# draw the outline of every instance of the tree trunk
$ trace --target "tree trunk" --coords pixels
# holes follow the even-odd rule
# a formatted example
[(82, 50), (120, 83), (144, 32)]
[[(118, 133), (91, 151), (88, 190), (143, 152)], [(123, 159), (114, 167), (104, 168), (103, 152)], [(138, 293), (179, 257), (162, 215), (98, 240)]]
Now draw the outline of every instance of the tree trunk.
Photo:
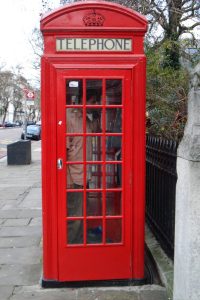
[(175, 69), (179, 69), (180, 65), (179, 56), (180, 58), (180, 48), (178, 40), (179, 40), (179, 32), (180, 20), (182, 16), (182, 0), (167, 0), (168, 6), (168, 12), (169, 20), (168, 27), (165, 33), (165, 38), (167, 42), (166, 45), (165, 57), (164, 62), (164, 66), (169, 67), (171, 67)]
[(7, 113), (8, 109), (8, 106), (4, 107), (4, 110), (2, 124), (4, 125)]

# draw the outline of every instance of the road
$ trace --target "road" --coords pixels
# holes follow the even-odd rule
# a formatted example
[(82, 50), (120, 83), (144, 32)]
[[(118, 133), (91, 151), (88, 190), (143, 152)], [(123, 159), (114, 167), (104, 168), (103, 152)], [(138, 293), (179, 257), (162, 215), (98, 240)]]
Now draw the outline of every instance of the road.
[(7, 155), (7, 145), (13, 142), (20, 140), (22, 131), (22, 127), (17, 127), (13, 128), (0, 128), (0, 158), (1, 158)]

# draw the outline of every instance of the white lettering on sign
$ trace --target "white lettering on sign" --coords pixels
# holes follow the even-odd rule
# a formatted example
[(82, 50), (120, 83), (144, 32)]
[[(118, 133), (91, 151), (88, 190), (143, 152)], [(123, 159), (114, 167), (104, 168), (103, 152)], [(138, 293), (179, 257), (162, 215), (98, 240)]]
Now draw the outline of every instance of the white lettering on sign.
[(56, 50), (59, 51), (132, 51), (132, 39), (126, 38), (117, 38), (119, 39), (113, 38), (57, 38), (56, 41)]

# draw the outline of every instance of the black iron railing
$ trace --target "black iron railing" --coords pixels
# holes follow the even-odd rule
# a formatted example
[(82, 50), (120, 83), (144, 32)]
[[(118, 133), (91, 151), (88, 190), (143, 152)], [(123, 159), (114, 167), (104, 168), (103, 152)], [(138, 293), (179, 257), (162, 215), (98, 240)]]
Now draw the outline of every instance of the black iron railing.
[(146, 145), (146, 220), (152, 231), (163, 249), (169, 257), (173, 259), (174, 253), (174, 238), (175, 216), (175, 196), (177, 176), (176, 168), (177, 150), (177, 143), (174, 141), (162, 139), (157, 137), (147, 136)]

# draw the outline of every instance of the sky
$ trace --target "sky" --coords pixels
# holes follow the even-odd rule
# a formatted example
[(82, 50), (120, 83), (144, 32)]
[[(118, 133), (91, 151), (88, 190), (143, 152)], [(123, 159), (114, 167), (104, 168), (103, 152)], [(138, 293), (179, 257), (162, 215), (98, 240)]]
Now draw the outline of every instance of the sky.
[[(3, 68), (9, 69), (13, 68), (18, 65), (20, 65), (23, 67), (22, 71), (24, 76), (34, 85), (36, 75), (36, 71), (34, 71), (32, 67), (32, 63), (34, 56), (32, 47), (29, 41), (32, 31), (35, 27), (39, 28), (40, 24), (40, 14), (42, 10), (42, 0), (0, 0), (1, 5), (0, 14), (0, 36), (1, 40), (0, 45), (0, 66), (3, 62), (6, 66)], [(50, 0), (52, 8), (56, 8), (59, 7), (59, 0)]]

